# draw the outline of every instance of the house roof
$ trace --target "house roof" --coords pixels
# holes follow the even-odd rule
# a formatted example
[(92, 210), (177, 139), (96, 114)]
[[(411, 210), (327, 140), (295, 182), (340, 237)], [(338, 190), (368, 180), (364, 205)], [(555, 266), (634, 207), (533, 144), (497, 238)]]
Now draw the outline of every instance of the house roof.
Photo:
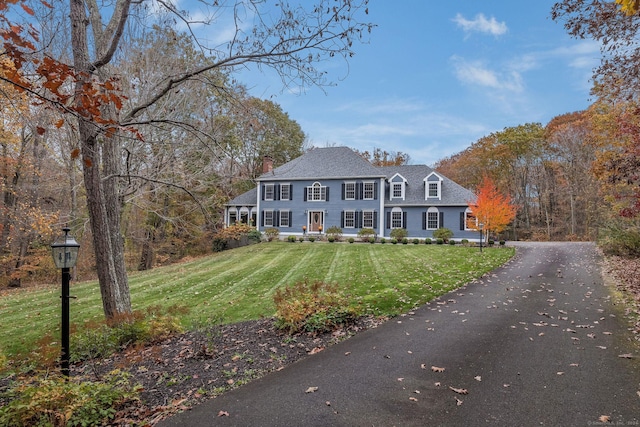
[[(427, 203), (434, 206), (441, 205), (466, 205), (468, 201), (476, 200), (476, 196), (473, 192), (465, 188), (435, 171), (431, 168), (425, 165), (405, 165), (401, 166), (391, 166), (376, 168), (384, 173), (388, 180), (397, 174), (406, 179), (405, 200), (401, 200), (385, 201), (387, 205), (399, 206), (404, 205), (424, 205)], [(434, 172), (443, 179), (441, 190), (442, 200), (434, 199), (429, 199), (425, 202), (425, 178)]]
[(381, 178), (385, 176), (379, 169), (348, 147), (329, 147), (325, 148), (315, 148), (297, 158), (258, 177), (257, 181), (270, 180), (268, 181), (281, 180), (320, 179), (363, 178)]
[[(405, 200), (384, 201), (386, 206), (434, 205), (464, 205), (477, 198), (474, 193), (442, 175), (425, 165), (412, 165), (376, 167), (351, 149), (346, 147), (314, 148), (301, 156), (271, 171), (260, 176), (257, 181), (321, 180), (330, 179), (385, 178), (388, 182), (394, 175), (399, 175), (406, 179)], [(434, 172), (442, 177), (441, 200), (435, 199), (429, 199), (425, 202), (425, 178)], [(229, 201), (226, 205), (245, 206), (257, 206), (257, 187)]]
[(257, 188), (254, 188), (242, 194), (241, 194), (229, 201), (226, 205), (241, 206), (257, 206)]

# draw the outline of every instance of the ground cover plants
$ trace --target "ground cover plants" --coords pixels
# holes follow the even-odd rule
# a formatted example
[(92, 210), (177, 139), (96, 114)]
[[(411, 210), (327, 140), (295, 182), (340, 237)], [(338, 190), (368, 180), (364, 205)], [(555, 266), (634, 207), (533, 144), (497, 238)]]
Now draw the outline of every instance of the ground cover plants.
[[(191, 403), (234, 387), (314, 352), (377, 321), (409, 310), (462, 285), (502, 264), (512, 256), (513, 248), (497, 248), (480, 253), (476, 248), (454, 246), (291, 243), (275, 241), (217, 253), (188, 262), (131, 274), (130, 281), (133, 304), (136, 314), (120, 323), (115, 335), (100, 334), (103, 316), (98, 285), (94, 282), (72, 284), (71, 321), (72, 360), (78, 360), (83, 350), (90, 360), (73, 364), (72, 374), (93, 379), (109, 378), (111, 370), (123, 369), (131, 376), (132, 384), (140, 383), (143, 387), (140, 398), (145, 410), (137, 409), (140, 418), (150, 419), (180, 408), (186, 398)], [(54, 284), (40, 288), (5, 292), (0, 298), (0, 315), (4, 329), (0, 339), (0, 362), (5, 364), (5, 374), (35, 369), (38, 360), (54, 361), (59, 352), (59, 286)], [(280, 302), (288, 302), (287, 289), (302, 301), (322, 301), (327, 310), (321, 313), (304, 312), (306, 319), (301, 329), (274, 319)], [(295, 322), (296, 307), (283, 304)], [(0, 375), (0, 392), (10, 383)], [(335, 312), (336, 300), (339, 307), (351, 307), (347, 312)], [(115, 348), (121, 350), (115, 355), (104, 355)], [(323, 332), (335, 325), (339, 331)], [(16, 363), (21, 359), (30, 362), (21, 366)], [(356, 313), (364, 320), (353, 319)]]

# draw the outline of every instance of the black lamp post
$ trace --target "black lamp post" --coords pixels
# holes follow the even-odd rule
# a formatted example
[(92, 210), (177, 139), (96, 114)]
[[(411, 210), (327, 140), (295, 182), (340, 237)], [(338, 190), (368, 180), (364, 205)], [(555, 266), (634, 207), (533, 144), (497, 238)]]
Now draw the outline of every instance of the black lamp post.
[(479, 223), (480, 241), (480, 252), (482, 252), (483, 238), (483, 229), (484, 225), (483, 223)]
[(69, 228), (62, 228), (65, 234), (51, 244), (52, 254), (56, 267), (61, 269), (62, 273), (62, 295), (61, 293), (62, 307), (61, 336), (62, 349), (61, 358), (61, 371), (64, 376), (69, 376), (69, 313), (70, 269), (74, 267), (76, 263), (80, 246), (74, 238), (68, 234), (70, 230)]

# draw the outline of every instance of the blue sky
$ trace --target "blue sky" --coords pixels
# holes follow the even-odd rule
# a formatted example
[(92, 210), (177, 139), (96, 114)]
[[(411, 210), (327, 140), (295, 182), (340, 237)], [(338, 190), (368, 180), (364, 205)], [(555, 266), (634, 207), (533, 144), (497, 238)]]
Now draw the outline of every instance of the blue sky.
[(505, 128), (531, 122), (546, 123), (557, 115), (585, 109), (590, 105), (591, 70), (599, 62), (599, 50), (595, 42), (570, 39), (560, 23), (553, 22), (549, 16), (554, 1), (464, 0), (453, 2), (429, 0), (370, 0), (368, 19), (379, 26), (372, 32), (369, 44), (355, 46), (356, 54), (346, 67), (342, 61), (328, 64), (329, 78), (338, 84), (327, 89), (309, 88), (302, 95), (283, 90), (279, 78), (268, 74), (242, 73), (240, 80), (250, 88), (253, 95), (271, 99), (301, 125), (311, 144), (317, 146), (342, 145), (362, 150), (382, 149), (409, 153), (412, 164), (429, 164), (460, 151), (482, 137)]

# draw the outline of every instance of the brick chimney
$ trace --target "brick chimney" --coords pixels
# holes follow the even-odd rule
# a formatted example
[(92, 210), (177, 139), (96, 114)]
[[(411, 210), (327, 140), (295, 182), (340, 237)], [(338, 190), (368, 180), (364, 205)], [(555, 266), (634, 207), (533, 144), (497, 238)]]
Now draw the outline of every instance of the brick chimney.
[(263, 173), (267, 173), (272, 172), (273, 168), (273, 158), (267, 155), (265, 155), (263, 159)]

